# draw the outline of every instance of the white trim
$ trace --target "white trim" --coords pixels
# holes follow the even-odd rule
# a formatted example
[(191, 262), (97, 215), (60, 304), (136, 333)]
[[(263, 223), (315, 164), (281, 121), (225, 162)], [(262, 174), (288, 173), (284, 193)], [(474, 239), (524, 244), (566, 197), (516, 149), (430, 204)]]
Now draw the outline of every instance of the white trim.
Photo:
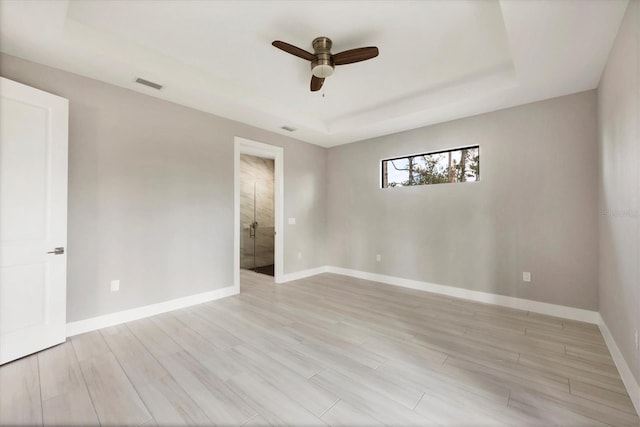
[(140, 319), (214, 300), (239, 294), (239, 287), (231, 286), (223, 288), (149, 305), (82, 320), (68, 323), (66, 325), (66, 336), (68, 337), (123, 323)]
[(276, 283), (281, 283), (284, 269), (283, 265), (284, 261), (283, 253), (284, 243), (284, 148), (254, 141), (235, 136), (234, 141), (234, 286), (240, 288), (240, 153), (274, 159), (274, 218), (275, 222), (274, 273), (274, 279)]
[(601, 315), (598, 312), (598, 325), (600, 329), (609, 350), (623, 382), (638, 414), (640, 414), (640, 385), (633, 375), (631, 370), (625, 360), (610, 331)]
[(478, 302), (493, 304), (513, 308), (574, 320), (596, 324), (598, 323), (598, 313), (594, 311), (535, 301), (514, 297), (506, 296), (454, 287), (372, 273), (330, 266), (325, 270), (330, 273), (339, 274), (357, 278), (418, 290), (436, 293)]
[(326, 266), (321, 267), (299, 271), (282, 275), (282, 280), (278, 283), (284, 283), (309, 277), (328, 272), (330, 267)]

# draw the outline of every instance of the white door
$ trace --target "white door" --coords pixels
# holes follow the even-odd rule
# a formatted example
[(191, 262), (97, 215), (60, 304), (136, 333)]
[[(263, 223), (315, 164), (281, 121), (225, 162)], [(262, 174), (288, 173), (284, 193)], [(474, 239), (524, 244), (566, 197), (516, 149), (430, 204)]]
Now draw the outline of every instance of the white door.
[(62, 342), (66, 339), (66, 250), (68, 118), (68, 100), (4, 78), (0, 78), (0, 365)]

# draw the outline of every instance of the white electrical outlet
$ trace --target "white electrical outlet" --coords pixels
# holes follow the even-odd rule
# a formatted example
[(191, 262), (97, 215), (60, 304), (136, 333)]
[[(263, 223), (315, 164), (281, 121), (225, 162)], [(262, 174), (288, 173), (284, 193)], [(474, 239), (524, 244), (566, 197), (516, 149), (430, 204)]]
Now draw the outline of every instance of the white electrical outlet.
[(531, 273), (529, 272), (523, 272), (522, 279), (525, 282), (531, 282)]
[(296, 218), (288, 218), (288, 224), (291, 225), (295, 225), (296, 223)]
[(115, 292), (119, 291), (120, 285), (120, 281), (118, 280), (112, 280), (110, 284), (110, 286), (111, 292)]
[(302, 259), (302, 252), (298, 252), (297, 257), (298, 259)]
[(378, 254), (376, 256), (376, 261), (379, 262), (381, 261), (381, 256), (382, 255)]

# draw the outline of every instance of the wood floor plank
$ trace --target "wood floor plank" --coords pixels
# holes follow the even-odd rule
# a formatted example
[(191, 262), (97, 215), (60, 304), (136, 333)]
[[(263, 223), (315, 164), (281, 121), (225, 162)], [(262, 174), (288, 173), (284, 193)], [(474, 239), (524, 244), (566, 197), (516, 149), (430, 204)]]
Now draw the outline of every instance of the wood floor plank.
[(74, 389), (68, 390), (55, 396), (43, 401), (43, 420), (45, 426), (85, 426), (98, 425), (99, 421), (87, 389), (84, 383)]
[[(390, 360), (408, 363), (415, 366), (428, 367), (434, 367), (442, 365), (448, 356), (446, 354), (433, 351), (433, 350), (422, 348), (411, 343), (404, 343), (389, 339), (385, 340), (373, 340), (363, 344), (363, 347), (383, 356)], [(385, 365), (389, 364), (386, 361)]]
[(571, 394), (585, 398), (602, 404), (633, 415), (636, 413), (632, 402), (626, 392), (620, 393), (582, 381), (570, 379), (570, 386)]
[(248, 368), (241, 365), (238, 361), (233, 359), (226, 351), (220, 351), (209, 345), (203, 338), (188, 335), (184, 335), (176, 338), (180, 343), (185, 352), (194, 357), (203, 366), (210, 372), (214, 374), (223, 381), (226, 381), (234, 375), (245, 372)]
[(147, 350), (157, 358), (178, 353), (183, 350), (178, 344), (149, 318), (127, 323), (126, 325), (133, 333), (140, 342), (144, 345)]
[(151, 342), (145, 345), (152, 354), (159, 360), (164, 360), (166, 356), (187, 352), (199, 360), (207, 368), (224, 381), (233, 375), (245, 370), (223, 352), (218, 350), (200, 335), (184, 324), (173, 317), (164, 314), (155, 317), (148, 323), (144, 325), (144, 333), (143, 338), (152, 337)]
[(241, 361), (244, 365), (252, 367), (251, 373), (260, 377), (281, 391), (290, 398), (294, 400), (314, 415), (319, 416), (336, 403), (338, 399), (336, 395), (325, 390), (317, 386), (288, 368), (288, 367), (273, 359), (266, 354), (256, 349), (246, 345), (241, 346), (237, 346), (229, 350), (230, 356)]
[(553, 352), (560, 354), (565, 354), (565, 345), (561, 343), (548, 341), (544, 339), (540, 339), (525, 335), (524, 333), (512, 331), (507, 332), (503, 331), (499, 332), (494, 331), (478, 330), (472, 326), (466, 331), (465, 336), (469, 336), (493, 346), (520, 353), (538, 354), (540, 351)]
[(478, 395), (480, 399), (492, 401), (498, 404), (506, 405), (508, 401), (510, 390), (509, 388), (493, 381), (484, 380), (480, 377), (471, 375), (471, 376), (463, 375), (467, 372), (462, 370), (455, 372), (448, 368), (442, 367), (441, 369), (397, 361), (389, 361), (377, 370), (383, 373), (405, 379), (413, 384), (422, 391), (435, 390), (445, 395), (452, 395), (472, 393)]
[(610, 354), (603, 351), (601, 346), (578, 345), (568, 344), (564, 345), (566, 354), (579, 358), (588, 362), (593, 362), (597, 363), (608, 364), (614, 367), (616, 366)]
[(242, 341), (225, 330), (216, 325), (215, 322), (208, 321), (205, 317), (198, 316), (191, 309), (185, 309), (173, 314), (177, 319), (192, 329), (219, 350), (225, 350), (242, 343)]
[[(196, 314), (216, 323), (220, 327), (239, 339), (244, 342), (250, 342), (256, 340), (267, 339), (282, 340), (283, 337), (273, 333), (273, 326), (268, 326), (264, 324), (258, 319), (250, 315), (242, 315), (228, 308), (220, 307), (211, 303), (206, 304), (201, 304), (192, 309)], [(289, 339), (285, 344), (292, 343)]]
[(82, 360), (80, 364), (92, 401), (101, 424), (108, 425), (137, 426), (151, 419), (151, 415), (124, 372), (113, 353), (108, 353)]
[[(512, 328), (520, 330), (524, 330), (526, 328), (532, 328), (537, 330), (546, 331), (553, 333), (567, 333), (563, 329), (562, 321), (558, 319), (554, 322), (547, 320), (530, 316), (528, 312), (522, 313), (521, 315), (515, 316), (508, 314), (490, 313), (476, 312), (474, 316), (477, 322), (503, 327), (507, 325)], [(504, 321), (508, 319), (508, 323)]]
[(359, 330), (348, 326), (341, 322), (319, 324), (315, 322), (310, 322), (303, 318), (291, 323), (288, 327), (303, 334), (310, 334), (317, 337), (321, 337), (325, 340), (334, 341), (340, 344), (359, 346), (368, 339), (372, 338), (373, 334), (369, 333), (362, 329)]
[(338, 322), (340, 317), (338, 312), (314, 304), (312, 300), (305, 301), (300, 298), (285, 297), (277, 298), (261, 297), (259, 293), (246, 293), (241, 295), (242, 301), (246, 301), (251, 304), (256, 305), (264, 309), (277, 310), (281, 313), (286, 313), (288, 318), (292, 321), (312, 324), (321, 327), (330, 327)]
[(43, 400), (47, 400), (59, 395), (68, 393), (80, 387), (85, 387), (84, 379), (71, 341), (67, 340), (66, 342), (57, 346), (51, 348), (38, 354), (38, 358), (40, 374), (40, 382), (42, 397)]
[(242, 423), (242, 427), (262, 427), (274, 425), (274, 424), (269, 423), (264, 417), (259, 414), (257, 414), (249, 420), (243, 424)]
[(517, 363), (546, 373), (554, 373), (558, 375), (564, 375), (568, 377), (570, 381), (579, 381), (596, 386), (618, 393), (626, 394), (626, 390), (622, 381), (616, 371), (604, 371), (598, 370), (598, 366), (590, 365), (580, 361), (575, 361), (563, 358), (561, 356), (551, 357), (547, 355), (539, 357), (529, 354), (522, 354)]
[(99, 331), (93, 331), (91, 332), (74, 336), (71, 339), (78, 361), (81, 362), (84, 360), (103, 355), (110, 352), (110, 350)]
[(581, 415), (559, 405), (553, 405), (549, 402), (524, 393), (514, 393), (509, 402), (509, 407), (513, 408), (522, 413), (525, 413), (547, 425), (586, 427), (604, 427), (609, 425), (594, 419)]
[(252, 408), (264, 418), (272, 425), (289, 425), (322, 426), (327, 425), (321, 420), (271, 384), (259, 377), (243, 373), (235, 376), (228, 381), (228, 385), (235, 393), (244, 398)]
[[(332, 353), (328, 356), (319, 352), (317, 348), (308, 350), (318, 357), (332, 359), (337, 363), (328, 363), (327, 367), (336, 371), (350, 378), (356, 382), (369, 387), (405, 406), (409, 408), (413, 408), (423, 393), (405, 380), (404, 379), (386, 375), (364, 364), (345, 362), (341, 354), (336, 353)], [(446, 356), (438, 355), (437, 363), (441, 364)], [(352, 347), (346, 346), (347, 350)], [(305, 336), (301, 334), (301, 338)]]
[(517, 363), (501, 362), (489, 362), (482, 360), (472, 361), (466, 357), (450, 357), (446, 360), (445, 364), (451, 366), (480, 373), (500, 381), (511, 387), (529, 387), (544, 391), (550, 388), (560, 390), (569, 394), (569, 382), (568, 377), (547, 372), (540, 372), (535, 369), (517, 365)]
[(242, 316), (246, 321), (253, 325), (258, 325), (264, 329), (272, 329), (287, 325), (292, 322), (291, 320), (273, 311), (267, 312), (251, 305), (242, 303), (239, 299), (224, 299), (219, 301), (220, 304), (216, 304), (216, 309), (225, 313), (231, 313)]
[(161, 420), (161, 424), (178, 425), (210, 425), (211, 421), (192, 399), (173, 379), (168, 372), (152, 355), (127, 327), (123, 325), (105, 328), (101, 331), (107, 343), (120, 362), (122, 367), (147, 408), (155, 420)]
[[(567, 319), (562, 319), (563, 327), (566, 330), (588, 331), (597, 334), (601, 334), (600, 327), (596, 324), (588, 323), (580, 321)], [(553, 316), (541, 315), (543, 314), (530, 313), (530, 316), (543, 317), (551, 317)]]
[(490, 343), (481, 341), (465, 336), (461, 337), (455, 336), (448, 336), (440, 332), (436, 333), (428, 332), (416, 334), (411, 343), (420, 349), (425, 347), (433, 349), (448, 355), (462, 355), (470, 357), (475, 360), (478, 359), (484, 359), (490, 361), (501, 361), (505, 360), (514, 362), (518, 361), (519, 353), (496, 346)]
[(477, 399), (475, 395), (471, 398), (472, 395), (458, 394), (452, 395), (447, 394), (445, 395), (436, 391), (428, 390), (414, 410), (419, 414), (423, 414), (433, 419), (440, 425), (483, 425), (490, 426), (529, 425), (534, 418), (530, 417), (527, 419), (521, 418), (515, 421), (515, 417), (506, 418), (505, 414), (508, 409), (506, 405), (502, 406), (498, 406), (493, 402), (483, 402)]
[(295, 348), (284, 346), (277, 342), (268, 339), (266, 340), (258, 340), (251, 342), (251, 345), (263, 352), (273, 359), (279, 362), (306, 379), (310, 378), (324, 369), (324, 364), (310, 356), (307, 355)]
[(324, 274), (276, 285), (271, 277), (248, 271), (241, 271), (242, 294), (73, 337), (66, 343), (0, 367), (0, 424), (44, 425), (221, 425), (448, 426), (585, 427), (589, 426), (640, 426), (638, 416), (597, 326), (535, 313), (423, 292), (332, 274)]
[(257, 414), (250, 405), (228, 387), (223, 380), (216, 376), (192, 356), (183, 351), (174, 355), (165, 356), (160, 360), (162, 364), (169, 372), (177, 384), (179, 384), (195, 402), (215, 424), (226, 425), (239, 425), (247, 421)]
[(345, 401), (342, 400), (338, 402), (321, 417), (328, 425), (335, 427), (371, 426), (373, 427), (380, 426), (384, 426), (384, 424), (367, 414), (354, 408)]
[(357, 369), (363, 366), (375, 369), (383, 363), (386, 359), (374, 353), (360, 347), (350, 344), (341, 345), (334, 341), (327, 341), (320, 337), (315, 336), (297, 331), (288, 327), (282, 329), (283, 333), (287, 334), (297, 343), (292, 346), (297, 349), (302, 353), (321, 362), (327, 367), (335, 367), (348, 366)]
[(210, 420), (205, 413), (171, 376), (168, 375), (160, 379), (136, 387), (139, 394), (155, 420), (160, 420), (160, 425), (181, 426), (208, 426), (214, 423)]
[(534, 408), (536, 408), (538, 413), (559, 414), (563, 416), (549, 418), (549, 420), (562, 420), (557, 424), (572, 422), (575, 424), (588, 421), (595, 425), (604, 424), (618, 426), (638, 426), (638, 416), (624, 411), (620, 411), (592, 400), (571, 394), (565, 393), (559, 393), (553, 389), (546, 392), (540, 392), (533, 390), (512, 390), (510, 397), (510, 405), (515, 401), (529, 405)]
[(266, 326), (275, 328), (291, 324), (295, 319), (286, 311), (274, 310), (271, 304), (267, 307), (263, 304), (257, 304), (254, 299), (246, 299), (241, 294), (238, 298), (225, 300), (226, 305), (220, 305), (232, 310), (237, 313), (248, 315), (259, 320), (259, 322)]
[(40, 392), (40, 385), (38, 361), (38, 355), (34, 354), (4, 365), (0, 369), (0, 425), (42, 425), (42, 404)]
[(435, 419), (424, 415), (420, 415), (400, 404), (384, 396), (377, 391), (354, 381), (350, 378), (336, 372), (330, 370), (326, 370), (313, 377), (311, 381), (326, 389), (337, 393), (340, 398), (348, 403), (359, 411), (370, 415), (384, 424), (391, 426), (421, 426), (435, 424)]
[(66, 342), (38, 354), (40, 376), (43, 420), (45, 426), (74, 425), (93, 425), (98, 423), (97, 415), (86, 386), (80, 366), (73, 345), (69, 339)]
[(550, 331), (527, 327), (526, 330), (526, 335), (533, 337), (540, 338), (550, 341), (578, 347), (587, 348), (594, 353), (607, 356), (609, 353), (605, 343), (600, 335), (600, 339), (596, 340), (586, 336), (576, 336), (573, 334), (567, 334), (560, 331)]
[(105, 341), (113, 353), (116, 357), (130, 380), (135, 387), (139, 387), (147, 383), (156, 381), (168, 375), (166, 371), (143, 345), (125, 325), (120, 325), (102, 329), (101, 331)]

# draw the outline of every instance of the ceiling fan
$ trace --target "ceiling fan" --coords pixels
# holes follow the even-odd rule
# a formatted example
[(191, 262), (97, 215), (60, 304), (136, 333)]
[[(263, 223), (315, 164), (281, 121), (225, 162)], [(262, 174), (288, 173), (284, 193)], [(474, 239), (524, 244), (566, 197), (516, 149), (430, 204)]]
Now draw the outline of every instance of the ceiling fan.
[(310, 91), (316, 91), (320, 90), (324, 82), (325, 78), (333, 74), (335, 66), (349, 64), (364, 61), (378, 56), (379, 52), (378, 47), (365, 47), (353, 49), (334, 54), (331, 53), (332, 41), (327, 37), (318, 37), (313, 40), (312, 45), (315, 53), (312, 53), (282, 41), (277, 40), (272, 42), (273, 46), (293, 55), (311, 62), (312, 76), (310, 86)]

